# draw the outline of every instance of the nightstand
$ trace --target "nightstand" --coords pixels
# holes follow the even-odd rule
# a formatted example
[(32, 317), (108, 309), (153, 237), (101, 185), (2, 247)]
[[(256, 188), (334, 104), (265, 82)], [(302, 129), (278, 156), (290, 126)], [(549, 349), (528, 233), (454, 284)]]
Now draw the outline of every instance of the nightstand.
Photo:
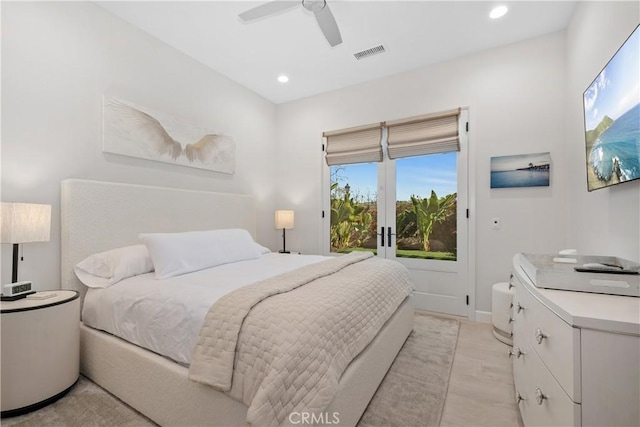
[(46, 291), (57, 295), (53, 297), (39, 300), (26, 298), (15, 301), (0, 302), (1, 330), (0, 338), (1, 342), (1, 418), (15, 416), (40, 408), (58, 399), (68, 392), (79, 378), (79, 341), (80, 301), (78, 292), (67, 290)]

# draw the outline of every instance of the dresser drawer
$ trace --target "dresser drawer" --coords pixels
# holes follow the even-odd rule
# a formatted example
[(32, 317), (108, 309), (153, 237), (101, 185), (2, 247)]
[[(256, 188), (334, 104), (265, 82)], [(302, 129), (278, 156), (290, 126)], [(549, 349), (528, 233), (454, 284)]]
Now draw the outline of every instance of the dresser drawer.
[(520, 400), (518, 396), (524, 397), (531, 385), (530, 383), (533, 372), (532, 362), (530, 352), (531, 351), (528, 345), (518, 342), (516, 334), (514, 341), (513, 349), (511, 351), (511, 356), (513, 359), (513, 372), (516, 395), (516, 400), (520, 405)]
[(574, 403), (554, 378), (536, 353), (527, 345), (521, 347), (522, 355), (514, 360), (514, 378), (516, 386), (516, 397), (520, 396), (518, 404), (522, 417), (525, 426), (581, 426), (581, 409), (580, 404)]
[(517, 341), (526, 344), (537, 353), (543, 363), (574, 402), (581, 402), (580, 381), (580, 336), (579, 329), (573, 328), (545, 306), (526, 289), (516, 276), (514, 279), (516, 288), (513, 316), (514, 320), (514, 336), (522, 335)]

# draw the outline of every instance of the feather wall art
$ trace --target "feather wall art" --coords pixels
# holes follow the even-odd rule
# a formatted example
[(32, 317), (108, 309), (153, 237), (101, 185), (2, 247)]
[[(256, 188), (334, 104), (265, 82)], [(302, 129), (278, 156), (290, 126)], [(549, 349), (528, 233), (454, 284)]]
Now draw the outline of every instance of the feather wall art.
[(231, 137), (214, 133), (172, 116), (111, 97), (104, 96), (103, 101), (103, 152), (111, 153), (203, 169), (229, 174), (233, 174), (235, 170), (235, 143)]

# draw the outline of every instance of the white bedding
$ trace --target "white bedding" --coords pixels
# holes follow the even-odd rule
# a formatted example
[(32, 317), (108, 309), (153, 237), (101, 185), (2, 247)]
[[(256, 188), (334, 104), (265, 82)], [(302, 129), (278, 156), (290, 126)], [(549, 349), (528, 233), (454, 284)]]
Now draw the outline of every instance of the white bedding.
[(348, 365), (365, 349), (412, 291), (413, 287), (406, 267), (394, 261), (377, 257), (369, 252), (353, 252), (346, 255), (310, 265), (239, 289), (219, 299), (206, 315), (189, 371), (189, 379), (209, 385), (248, 405), (247, 420), (252, 426), (292, 425), (290, 414), (297, 413), (321, 414), (336, 396), (340, 380)]
[(212, 304), (221, 297), (236, 289), (328, 258), (321, 256), (268, 253), (258, 259), (227, 264), (159, 281), (150, 273), (125, 279), (106, 289), (89, 289), (85, 298), (81, 320), (86, 325), (105, 331), (186, 365), (190, 364), (204, 318)]

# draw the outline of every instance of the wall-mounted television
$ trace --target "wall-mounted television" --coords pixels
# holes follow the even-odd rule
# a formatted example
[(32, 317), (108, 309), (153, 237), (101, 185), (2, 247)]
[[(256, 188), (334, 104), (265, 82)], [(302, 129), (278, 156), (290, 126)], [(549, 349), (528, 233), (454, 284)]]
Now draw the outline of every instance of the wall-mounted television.
[(601, 71), (584, 93), (583, 97), (586, 147), (586, 158), (588, 191), (594, 190), (629, 181), (640, 179), (640, 26), (638, 26)]

